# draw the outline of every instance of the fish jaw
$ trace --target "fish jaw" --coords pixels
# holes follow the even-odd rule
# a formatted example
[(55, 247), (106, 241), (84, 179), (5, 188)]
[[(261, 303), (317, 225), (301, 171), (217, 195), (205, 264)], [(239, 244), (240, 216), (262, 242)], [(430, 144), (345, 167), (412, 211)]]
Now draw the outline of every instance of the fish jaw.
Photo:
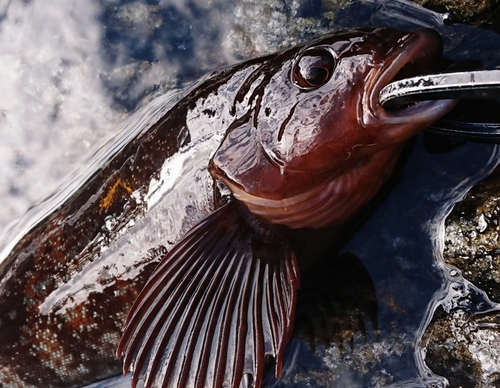
[(373, 76), (368, 80), (366, 91), (358, 108), (361, 125), (376, 136), (380, 144), (391, 144), (401, 142), (411, 137), (434, 122), (447, 113), (457, 104), (458, 100), (444, 100), (422, 101), (397, 110), (389, 110), (383, 107), (380, 102), (380, 90), (395, 79), (428, 74), (432, 69), (432, 65), (439, 60), (442, 50), (442, 41), (440, 35), (432, 29), (421, 29), (412, 32), (402, 38), (399, 47), (395, 47), (381, 68), (374, 72)]
[(288, 197), (278, 200), (251, 195), (227, 179), (222, 179), (225, 184), (232, 192), (234, 197), (246, 205), (251, 212), (274, 224), (283, 225), (293, 229), (311, 228), (318, 229), (334, 224), (341, 224), (345, 222), (364, 205), (379, 192), (385, 182), (390, 178), (398, 161), (398, 157), (405, 144), (379, 151), (376, 158), (365, 159), (361, 160), (354, 166), (335, 178), (296, 196)]

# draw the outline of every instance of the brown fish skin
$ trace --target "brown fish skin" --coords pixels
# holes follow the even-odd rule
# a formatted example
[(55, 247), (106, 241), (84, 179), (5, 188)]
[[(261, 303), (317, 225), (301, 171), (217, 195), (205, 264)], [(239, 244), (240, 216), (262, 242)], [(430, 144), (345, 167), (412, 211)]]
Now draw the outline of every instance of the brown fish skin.
[[(335, 141), (310, 133), (302, 133), (296, 126), (304, 123), (294, 117), (304, 108), (295, 99), (316, 94), (321, 97), (323, 87), (305, 91), (290, 83), (289, 73), (301, 47), (251, 61), (217, 72), (195, 84), (169, 106), (167, 113), (119, 150), (74, 193), (20, 239), (0, 266), (0, 383), (7, 387), (77, 387), (119, 373), (120, 363), (113, 357), (125, 317), (135, 300), (148, 301), (141, 289), (155, 288), (155, 275), (147, 281), (161, 258), (157, 279), (175, 256), (190, 253), (187, 259), (195, 268), (201, 262), (189, 247), (177, 238), (173, 241), (142, 248), (143, 258), (129, 267), (138, 271), (134, 278), (114, 274), (101, 260), (103, 250), (137, 232), (129, 222), (147, 218), (150, 210), (145, 202), (152, 183), (158, 179), (162, 170), (180, 150), (198, 140), (200, 130), (194, 125), (200, 117), (210, 130), (228, 133), (212, 164), (212, 173), (231, 188), (236, 196), (259, 216), (254, 216), (238, 202), (232, 201), (217, 214), (222, 229), (213, 228), (212, 217), (190, 235), (196, 247), (197, 230), (205, 228), (213, 233), (215, 242), (227, 231), (223, 245), (229, 248), (251, 268), (260, 268), (286, 280), (288, 284), (274, 283), (282, 292), (276, 295), (272, 289), (268, 295), (280, 307), (278, 313), (270, 307), (267, 326), (255, 327), (259, 337), (251, 365), (239, 362), (234, 374), (230, 365), (208, 361), (212, 353), (205, 353), (200, 365), (208, 367), (197, 374), (197, 384), (218, 387), (231, 375), (235, 375), (233, 386), (239, 386), (239, 380), (252, 376), (256, 386), (262, 377), (263, 352), (276, 358), (276, 374), (280, 373), (281, 355), (291, 332), (295, 300), (299, 282), (296, 256), (284, 238), (282, 229), (267, 222), (297, 227), (312, 224), (298, 212), (298, 224), (278, 219), (285, 209), (279, 202), (276, 211), (268, 211), (263, 219), (249, 198), (263, 198), (267, 201), (285, 201), (304, 194), (305, 201), (322, 183), (340, 175), (339, 171), (356, 169), (357, 163), (371, 159), (361, 149), (382, 149), (381, 154), (387, 154), (381, 163), (388, 170), (363, 170), (358, 179), (366, 179), (370, 174), (388, 176), (397, 159), (397, 146), (384, 148), (392, 142), (400, 142), (418, 130), (398, 130), (407, 115), (416, 118), (423, 112), (432, 114), (425, 120), (419, 120), (419, 129), (448, 109), (451, 104), (425, 106), (389, 114), (373, 102), (377, 83), (370, 89), (363, 88), (365, 72), (355, 73), (357, 67), (383, 56), (390, 58), (405, 43), (398, 41), (407, 34), (386, 29), (328, 35), (307, 47), (328, 44), (335, 53), (350, 52), (355, 59), (357, 50), (360, 58), (344, 71), (353, 75), (341, 101), (358, 101), (360, 112), (353, 114), (349, 105), (347, 115), (333, 113), (341, 108), (321, 99), (314, 117), (322, 131), (339, 119), (343, 126)], [(82, 280), (78, 277), (90, 268), (100, 273), (100, 290), (89, 292), (86, 301), (74, 300), (73, 294), (51, 301), (51, 295)], [(386, 122), (395, 129), (378, 135), (377, 125), (369, 127), (363, 143), (351, 135), (350, 126), (358, 127), (361, 115), (367, 112), (363, 119), (368, 123), (386, 115), (392, 119)], [(194, 214), (180, 216), (188, 224), (201, 219), (214, 205), (196, 204), (181, 192), (176, 201), (181, 203), (181, 208), (194, 208)], [(241, 148), (234, 135), (241, 129), (250, 130), (254, 127), (261, 131), (257, 137), (263, 142), (256, 148)], [(252, 162), (255, 168), (245, 171), (221, 163), (221, 154), (231, 154)], [(280, 134), (278, 143), (297, 136), (296, 146), (305, 140), (309, 148), (295, 148), (288, 154), (272, 147), (277, 138), (274, 134)], [(150, 320), (145, 320), (136, 333), (130, 324), (124, 334), (137, 334), (137, 342), (143, 337), (155, 345), (154, 336), (144, 337)], [(256, 305), (261, 295), (241, 272), (235, 272), (234, 278), (248, 283), (247, 298), (254, 298)], [(173, 365), (175, 381), (185, 380), (190, 387), (189, 369)], [(237, 335), (249, 335), (248, 341), (240, 341), (235, 361), (247, 353), (251, 335), (238, 328)], [(125, 353), (129, 364), (134, 365), (134, 352), (123, 338), (118, 354)], [(243, 301), (238, 310), (250, 322), (261, 322), (255, 311), (246, 311)], [(238, 298), (236, 285), (224, 283), (233, 304)], [(220, 268), (231, 267), (217, 254), (214, 260)], [(153, 320), (157, 304), (144, 305)], [(110, 216), (117, 221), (111, 231), (105, 225)], [(279, 157), (270, 164), (263, 150)], [(214, 275), (225, 279), (230, 275), (215, 270)], [(192, 349), (198, 349), (200, 345), (190, 336)], [(166, 247), (178, 242), (175, 248), (168, 255)], [(238, 248), (241, 244), (252, 248), (242, 253)], [(369, 189), (362, 185), (363, 191), (377, 191), (377, 184)], [(380, 135), (380, 143), (376, 147), (371, 141)], [(359, 158), (346, 158), (346, 152), (356, 154)], [(315, 224), (318, 228), (327, 222), (323, 219)], [(134, 318), (135, 304), (127, 322)], [(151, 385), (157, 376), (149, 373)], [(358, 92), (372, 90), (372, 96)], [(189, 303), (187, 299), (179, 298), (179, 303)], [(231, 176), (244, 172), (241, 179)], [(266, 283), (266, 278), (259, 275), (258, 280)], [(134, 379), (141, 377), (141, 371), (134, 374)], [(209, 157), (201, 161), (208, 167)], [(344, 217), (332, 217), (340, 223)], [(198, 322), (212, 325), (212, 320)], [(186, 322), (186, 316), (180, 316), (181, 322)], [(344, 58), (336, 54), (338, 63)], [(427, 37), (429, 43), (437, 37)], [(174, 344), (178, 352), (182, 345)], [(208, 376), (216, 369), (215, 377)]]
[[(196, 112), (208, 122), (212, 120), (218, 123), (228, 118), (215, 118), (202, 102), (211, 99), (228, 105), (233, 96), (228, 89), (237, 87), (255, 63), (251, 61), (215, 73), (188, 89), (181, 101), (174, 101), (168, 109), (170, 114), (164, 116), (123, 147), (102, 166), (74, 193), (24, 235), (20, 239), (0, 264), (0, 382), (3, 387), (78, 387), (121, 373), (121, 363), (114, 356), (125, 318), (135, 299), (166, 250), (167, 242), (143, 248), (144, 256), (137, 262), (131, 263), (127, 269), (138, 273), (132, 279), (125, 273), (114, 275), (108, 263), (100, 264), (103, 249), (112, 245), (127, 230), (132, 234), (128, 223), (148, 216), (144, 199), (152, 181), (157, 180), (163, 165), (183, 147), (190, 144), (197, 131), (188, 119), (188, 112)], [(82, 272), (93, 266), (93, 270), (102, 274), (102, 291), (88, 291), (88, 300), (73, 302), (71, 294), (52, 303), (42, 312), (41, 308), (52, 294), (75, 281)], [(184, 207), (194, 208), (197, 214), (187, 216), (200, 219), (209, 209), (197, 209), (192, 199), (180, 195), (177, 200)], [(111, 231), (105, 227), (106, 220), (112, 216), (117, 222)], [(131, 196), (132, 191), (138, 196), (139, 200)], [(79, 288), (84, 289), (87, 285), (82, 283)], [(208, 164), (208, 158), (200, 163)]]
[[(395, 31), (382, 30), (371, 34), (344, 34), (342, 46), (333, 41), (339, 36), (322, 39), (302, 48), (289, 79), (285, 69), (268, 82), (281, 85), (281, 90), (293, 89), (293, 75), (300, 60), (310, 52), (319, 56), (318, 43), (325, 56), (333, 49), (334, 72), (325, 84), (319, 87), (302, 88), (286, 96), (275, 93), (258, 97), (258, 104), (248, 123), (230, 132), (214, 157), (211, 167), (213, 178), (221, 180), (229, 187), (237, 199), (245, 203), (252, 212), (274, 223), (296, 228), (312, 227), (317, 228), (347, 220), (356, 210), (374, 196), (391, 174), (398, 156), (406, 140), (433, 122), (452, 106), (450, 101), (429, 102), (400, 111), (392, 112), (386, 110), (380, 105), (378, 97), (381, 88), (392, 80), (403, 67), (407, 66), (406, 72), (411, 72), (411, 68), (424, 72), (441, 56), (441, 41), (433, 30), (420, 30), (408, 35)], [(272, 100), (281, 99), (291, 113), (281, 122), (269, 114)], [(325, 106), (336, 107), (328, 110)]]
[[(134, 304), (127, 318), (116, 355), (124, 357), (124, 372), (133, 371), (132, 382), (134, 388), (143, 377), (145, 387), (260, 387), (266, 361), (274, 359), (277, 379), (281, 373), (283, 351), (291, 336), (301, 272), (334, 248), (338, 241), (337, 232), (347, 229), (354, 215), (375, 196), (392, 174), (406, 140), (454, 107), (455, 101), (429, 101), (394, 112), (387, 111), (378, 103), (379, 90), (399, 74), (412, 75), (427, 71), (441, 55), (441, 40), (436, 32), (429, 30), (406, 33), (389, 29), (381, 29), (329, 34), (299, 49), (295, 48), (279, 54), (271, 61), (264, 61), (244, 80), (229, 111), (243, 113), (228, 126), (225, 137), (209, 164), (210, 174), (229, 188), (234, 198), (199, 223), (163, 258)], [(296, 248), (303, 244), (304, 234), (313, 250)]]

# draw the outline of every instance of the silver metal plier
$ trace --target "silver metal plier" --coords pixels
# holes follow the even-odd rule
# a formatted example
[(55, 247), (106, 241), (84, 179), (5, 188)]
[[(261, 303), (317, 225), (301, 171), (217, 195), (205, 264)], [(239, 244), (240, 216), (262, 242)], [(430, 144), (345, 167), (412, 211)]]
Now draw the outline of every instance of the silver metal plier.
[[(380, 103), (389, 109), (393, 109), (420, 101), (440, 99), (491, 100), (500, 100), (500, 70), (477, 70), (471, 71), (425, 75), (402, 79), (392, 82), (382, 89), (380, 93)], [(485, 121), (475, 118), (471, 119), (454, 117), (453, 111), (442, 119), (432, 125), (429, 129), (437, 132), (446, 133), (475, 141), (500, 142), (500, 101), (497, 101), (496, 118), (492, 121)]]

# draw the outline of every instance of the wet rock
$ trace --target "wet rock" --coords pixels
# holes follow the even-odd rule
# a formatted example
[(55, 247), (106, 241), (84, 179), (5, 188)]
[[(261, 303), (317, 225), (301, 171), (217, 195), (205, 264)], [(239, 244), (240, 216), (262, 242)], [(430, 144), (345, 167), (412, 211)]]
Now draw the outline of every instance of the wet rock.
[(441, 309), (435, 315), (434, 319), (427, 332), (426, 349), (427, 353), (426, 362), (433, 372), (447, 378), (451, 387), (491, 387), (500, 386), (500, 374), (499, 351), (500, 334), (497, 329), (500, 322), (500, 313), (481, 315), (472, 315), (463, 310), (457, 310), (447, 313)]
[[(108, 60), (109, 69), (101, 76), (106, 82), (115, 72), (130, 73), (130, 69), (139, 68), (132, 81), (109, 87), (117, 103), (127, 110), (132, 110), (141, 98), (157, 90), (166, 90), (182, 84), (216, 68), (241, 60), (262, 55), (284, 49), (335, 29), (334, 20), (339, 10), (352, 2), (351, 0), (294, 0), (290, 1), (272, 0), (261, 1), (245, 0), (236, 2), (229, 8), (225, 0), (214, 0), (208, 3), (197, 1), (190, 2), (174, 1), (152, 5), (137, 1), (122, 0), (117, 3), (102, 2), (100, 19), (106, 27), (102, 43), (103, 56)], [(151, 63), (151, 69), (145, 69), (141, 62)]]
[(457, 203), (445, 221), (445, 232), (443, 257), (445, 268), (449, 269), (449, 283), (444, 287), (442, 299), (424, 336), (423, 347), (426, 352), (426, 364), (435, 373), (447, 378), (451, 386), (472, 387), (483, 387), (500, 386), (500, 303), (500, 244), (498, 240), (500, 231), (499, 221), (500, 215), (500, 168), (497, 167), (489, 177), (475, 185), (461, 202)]
[(234, 18), (234, 24), (227, 33), (225, 44), (237, 55), (241, 57), (247, 57), (275, 51), (297, 44), (318, 35), (335, 29), (334, 20), (339, 10), (352, 2), (347, 0), (300, 1), (296, 0), (290, 1), (273, 0), (264, 2), (253, 0), (243, 0), (235, 7)]
[(443, 254), (446, 264), (456, 267), (461, 271), (464, 278), (486, 292), (492, 301), (500, 302), (500, 243), (499, 239), (500, 233), (500, 168), (497, 168), (489, 177), (476, 185), (461, 202), (456, 205), (446, 221), (445, 228), (445, 246)]
[(492, 21), (494, 12), (499, 8), (497, 2), (489, 0), (415, 0), (416, 3), (439, 12), (450, 12), (457, 22), (467, 23), (479, 25)]

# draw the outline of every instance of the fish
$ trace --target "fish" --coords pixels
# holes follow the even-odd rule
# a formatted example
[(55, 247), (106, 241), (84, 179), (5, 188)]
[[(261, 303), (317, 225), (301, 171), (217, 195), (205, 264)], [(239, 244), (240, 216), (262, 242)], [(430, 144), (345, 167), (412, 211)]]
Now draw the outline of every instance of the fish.
[(284, 349), (292, 333), (300, 279), (316, 270), (321, 259), (336, 249), (356, 218), (392, 177), (407, 141), (453, 108), (455, 100), (427, 101), (387, 111), (379, 102), (379, 91), (392, 80), (431, 72), (443, 54), (440, 34), (427, 28), (409, 32), (383, 28), (333, 32), (286, 50), (215, 71), (181, 91), (152, 101), (152, 119), (135, 121), (141, 127), (131, 139), (119, 143), (111, 156), (90, 174), (84, 183), (19, 239), (0, 264), (0, 383), (7, 387), (76, 387), (120, 373), (132, 372), (132, 388), (143, 378), (145, 387), (260, 387), (266, 369), (273, 368), (276, 379), (281, 375)]

